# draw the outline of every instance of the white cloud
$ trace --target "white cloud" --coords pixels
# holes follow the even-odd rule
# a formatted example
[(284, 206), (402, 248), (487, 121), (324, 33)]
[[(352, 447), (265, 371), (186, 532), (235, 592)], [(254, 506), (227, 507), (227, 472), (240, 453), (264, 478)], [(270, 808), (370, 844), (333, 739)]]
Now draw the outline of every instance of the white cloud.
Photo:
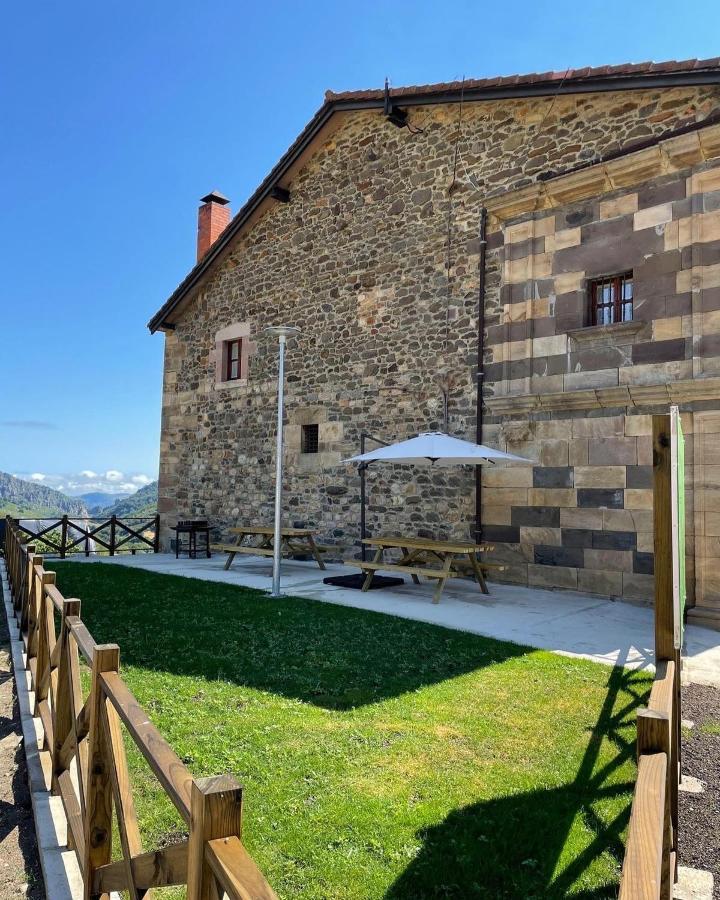
[(27, 481), (40, 483), (64, 492), (71, 496), (75, 496), (87, 493), (98, 492), (116, 495), (131, 495), (154, 479), (142, 472), (125, 475), (122, 471), (115, 469), (109, 469), (102, 473), (98, 473), (88, 468), (74, 473), (18, 473), (14, 476)]

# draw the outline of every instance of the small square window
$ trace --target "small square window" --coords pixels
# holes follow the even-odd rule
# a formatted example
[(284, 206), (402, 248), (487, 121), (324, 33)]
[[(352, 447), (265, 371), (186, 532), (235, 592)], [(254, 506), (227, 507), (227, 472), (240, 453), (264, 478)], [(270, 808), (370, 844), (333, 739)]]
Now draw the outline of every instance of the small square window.
[(225, 342), (225, 381), (233, 381), (241, 378), (242, 338)]
[(631, 271), (626, 273), (594, 279), (589, 282), (590, 316), (590, 325), (607, 325), (632, 321), (633, 317), (633, 275)]
[(318, 453), (319, 447), (319, 426), (316, 424), (302, 425), (302, 431), (301, 452), (307, 454), (314, 453)]

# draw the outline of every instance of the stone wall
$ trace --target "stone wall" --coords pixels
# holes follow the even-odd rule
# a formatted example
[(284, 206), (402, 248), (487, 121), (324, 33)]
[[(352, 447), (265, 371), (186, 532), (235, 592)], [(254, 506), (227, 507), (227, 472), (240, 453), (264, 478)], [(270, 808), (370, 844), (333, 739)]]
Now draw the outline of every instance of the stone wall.
[[(636, 141), (706, 117), (717, 107), (718, 89), (699, 87), (466, 104), (460, 122), (457, 104), (410, 110), (410, 120), (421, 132), (400, 131), (375, 111), (354, 112), (318, 150), (290, 186), (291, 203), (278, 203), (235, 241), (166, 336), (159, 508), (166, 525), (183, 516), (208, 516), (221, 530), (236, 522), (267, 521), (272, 517), (276, 346), (259, 336), (265, 326), (282, 322), (300, 326), (303, 335), (290, 344), (287, 359), (288, 444), (286, 474), (286, 511), (291, 522), (316, 526), (325, 540), (347, 547), (358, 539), (359, 502), (357, 472), (340, 461), (358, 450), (362, 430), (391, 441), (443, 426), (443, 384), (449, 384), (449, 431), (474, 440), (477, 351), (479, 210), (490, 193), (531, 183), (542, 171), (567, 169)], [(565, 328), (572, 324), (567, 298), (552, 306), (549, 293), (539, 292), (530, 319), (543, 325), (528, 338), (525, 323), (504, 321), (514, 314), (516, 285), (524, 285), (522, 243), (548, 267), (550, 247), (578, 255), (584, 243), (571, 243), (576, 230), (598, 228), (598, 239), (605, 240), (604, 223), (617, 217), (599, 214), (592, 222), (571, 219), (549, 232), (521, 239), (522, 224), (506, 261), (498, 252), (489, 260), (487, 310), (488, 367), (493, 388), (521, 379), (528, 384), (574, 376), (557, 368), (567, 354), (567, 340), (549, 324), (558, 313)], [(473, 473), (464, 469), (429, 472), (379, 466), (369, 475), (369, 530), (402, 532), (469, 539), (474, 522)], [(553, 421), (535, 423), (534, 441), (545, 427), (544, 475), (499, 476), (541, 479), (532, 483), (494, 489), (520, 492), (488, 506), (574, 508), (546, 495), (527, 492), (598, 490), (597, 484), (556, 488), (543, 479), (569, 480), (560, 470), (584, 466), (589, 482), (597, 459), (570, 460), (570, 440), (588, 443), (589, 435), (550, 435)], [(216, 384), (215, 335), (236, 323), (248, 323), (255, 342), (245, 380), (231, 384)], [(646, 497), (648, 457), (642, 433), (627, 435), (605, 434), (606, 440), (630, 439), (636, 452), (611, 465), (635, 466), (637, 502)], [(528, 568), (555, 561), (548, 555), (518, 562), (527, 547), (558, 547), (551, 539), (504, 545), (512, 560), (509, 574), (526, 580)], [(548, 342), (537, 357), (548, 360), (548, 371), (532, 372), (514, 347), (529, 340)], [(320, 453), (312, 458), (300, 452), (300, 425), (313, 421), (320, 425)], [(576, 260), (567, 273), (548, 271), (543, 280), (558, 277), (563, 299), (577, 289), (569, 276), (588, 267)], [(647, 577), (646, 541), (630, 550), (634, 575)], [(516, 414), (491, 412), (485, 441), (501, 441), (501, 419)], [(638, 212), (622, 211), (622, 221), (669, 201), (638, 194)], [(547, 521), (515, 523), (491, 515), (488, 526), (562, 528)], [(689, 362), (672, 342), (670, 366)], [(653, 348), (647, 358), (633, 360), (633, 368), (656, 365)], [(650, 247), (665, 246), (666, 236), (642, 235)], [(647, 524), (619, 527), (616, 531), (647, 534)], [(683, 312), (667, 307), (663, 318), (682, 323)], [(566, 528), (601, 530), (578, 519)], [(668, 330), (662, 341), (685, 340)], [(455, 181), (452, 170), (457, 146), (459, 163)], [(599, 545), (581, 550), (601, 553), (608, 549)], [(594, 347), (576, 349), (588, 359)], [(568, 453), (549, 451), (553, 441)], [(646, 345), (658, 339), (648, 332)]]
[[(506, 564), (504, 579), (634, 598), (651, 598), (653, 590), (652, 479), (651, 415), (680, 403), (687, 440), (688, 562), (689, 596), (701, 606), (716, 607), (720, 598), (711, 570), (718, 564), (714, 525), (706, 510), (716, 508), (716, 469), (697, 460), (693, 440), (700, 416), (704, 430), (717, 428), (718, 415), (705, 412), (720, 407), (720, 236), (720, 167), (717, 162), (706, 163), (643, 181), (636, 189), (603, 193), (576, 203), (532, 213), (530, 218), (507, 220), (494, 234), (495, 266), (502, 269), (502, 287), (488, 323), (486, 378), (487, 403), (492, 413), (486, 428), (503, 447), (535, 457), (540, 465), (531, 470), (509, 469), (485, 472), (484, 537), (497, 543), (495, 559)], [(634, 277), (633, 322), (589, 328), (588, 282), (595, 277), (631, 271)], [(704, 573), (695, 593), (695, 571)], [(583, 176), (589, 184), (596, 174), (588, 170)], [(576, 182), (574, 188), (587, 193), (587, 185)], [(702, 452), (713, 454), (705, 438)], [(638, 167), (638, 179), (648, 176)]]

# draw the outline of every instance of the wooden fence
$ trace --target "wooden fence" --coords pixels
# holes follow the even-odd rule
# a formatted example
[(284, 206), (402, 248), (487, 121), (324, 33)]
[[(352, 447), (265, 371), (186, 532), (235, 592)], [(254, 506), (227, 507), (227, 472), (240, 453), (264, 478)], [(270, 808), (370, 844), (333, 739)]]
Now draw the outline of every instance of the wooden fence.
[[(104, 519), (88, 517), (71, 517), (64, 515), (58, 518), (25, 519), (41, 526), (38, 530), (32, 530), (17, 519), (12, 520), (21, 533), (37, 544), (41, 542), (45, 556), (58, 556), (63, 559), (69, 554), (81, 554), (88, 556), (92, 553), (105, 552), (112, 556), (121, 552), (159, 552), (159, 516), (143, 517), (128, 517), (121, 519), (114, 515)], [(96, 544), (102, 549), (93, 549)]]
[[(16, 523), (8, 519), (5, 534), (5, 557), (12, 603), (22, 633), (34, 696), (34, 713), (42, 722), (44, 735), (40, 752), (50, 791), (61, 797), (68, 823), (68, 847), (75, 851), (83, 878), (85, 900), (110, 897), (108, 892), (126, 890), (131, 900), (140, 900), (153, 887), (187, 884), (187, 900), (215, 900), (226, 895), (235, 900), (267, 900), (277, 898), (241, 842), (242, 789), (232, 776), (195, 779), (149, 719), (119, 674), (119, 646), (112, 644), (97, 645), (81, 619), (81, 600), (64, 598), (55, 584), (55, 573), (45, 570), (42, 560)], [(143, 851), (125, 752), (123, 730), (129, 735), (188, 827), (188, 839), (163, 848)], [(87, 663), (92, 672), (89, 696), (83, 699), (80, 677), (81, 659)], [(112, 859), (113, 815), (117, 820), (121, 858)]]
[(653, 416), (655, 605), (655, 648), (656, 672), (648, 707), (638, 711), (637, 726), (638, 775), (633, 802), (619, 896), (621, 900), (670, 900), (676, 876), (678, 815), (678, 791), (680, 779), (680, 739), (681, 717), (680, 688), (680, 650), (675, 647), (675, 608), (673, 598), (673, 557), (672, 548), (670, 416)]

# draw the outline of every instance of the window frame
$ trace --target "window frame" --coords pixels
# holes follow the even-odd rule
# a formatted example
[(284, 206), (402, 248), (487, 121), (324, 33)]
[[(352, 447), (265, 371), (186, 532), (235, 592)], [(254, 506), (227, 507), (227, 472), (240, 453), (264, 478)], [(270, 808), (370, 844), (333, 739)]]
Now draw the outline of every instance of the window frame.
[[(590, 326), (604, 327), (633, 321), (634, 315), (634, 282), (632, 269), (622, 272), (593, 278), (588, 281), (588, 291), (590, 311)], [(610, 285), (611, 300), (598, 302), (598, 293), (604, 289), (606, 285)], [(606, 309), (611, 310), (611, 321), (607, 322), (599, 320), (598, 312)], [(625, 308), (628, 304), (630, 308), (630, 316), (625, 318)], [(626, 296), (626, 287), (629, 283), (630, 287), (630, 297)]]
[[(242, 336), (228, 340), (224, 342), (224, 355), (225, 359), (224, 374), (224, 381), (229, 382), (237, 381), (242, 379), (242, 362), (243, 340)], [(232, 375), (233, 363), (237, 365), (236, 374)], [(237, 355), (233, 357), (233, 348), (237, 347)]]
[[(306, 423), (301, 426), (301, 453), (305, 455), (313, 455), (319, 453), (319, 424), (315, 423)], [(313, 436), (309, 441), (308, 439), (311, 433)]]

